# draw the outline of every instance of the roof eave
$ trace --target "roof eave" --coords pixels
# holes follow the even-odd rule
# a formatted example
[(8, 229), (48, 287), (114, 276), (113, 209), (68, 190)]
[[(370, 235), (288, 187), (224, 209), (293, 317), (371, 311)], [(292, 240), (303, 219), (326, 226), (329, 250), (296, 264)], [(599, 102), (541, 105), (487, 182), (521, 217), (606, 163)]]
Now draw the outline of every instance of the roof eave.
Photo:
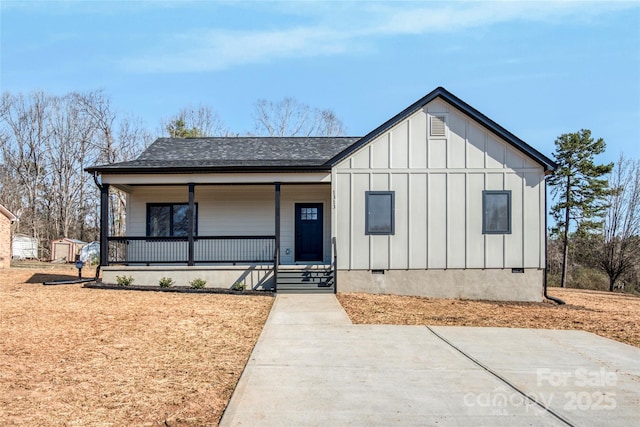
[(13, 223), (19, 221), (19, 218), (2, 205), (0, 205), (0, 213), (1, 213), (8, 218), (10, 222)]
[(163, 167), (116, 167), (102, 166), (85, 168), (85, 171), (89, 173), (112, 174), (155, 174), (159, 173), (172, 174), (214, 173), (250, 173), (254, 172), (263, 173), (292, 172), (304, 173), (321, 172), (330, 172), (332, 167), (324, 165), (303, 166), (297, 165), (285, 165), (283, 166), (239, 166), (217, 167), (189, 167), (185, 166), (173, 167), (169, 166)]

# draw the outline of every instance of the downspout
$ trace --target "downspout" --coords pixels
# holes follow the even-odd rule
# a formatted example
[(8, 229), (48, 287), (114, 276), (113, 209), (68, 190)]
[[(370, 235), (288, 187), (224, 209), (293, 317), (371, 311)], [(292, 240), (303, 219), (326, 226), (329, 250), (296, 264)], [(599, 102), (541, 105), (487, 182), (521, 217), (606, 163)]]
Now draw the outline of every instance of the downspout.
[(94, 171), (93, 174), (93, 179), (96, 186), (101, 190), (102, 190), (102, 186), (98, 180), (98, 175), (97, 171)]
[(558, 298), (548, 295), (547, 290), (547, 283), (548, 261), (548, 237), (547, 233), (548, 227), (547, 220), (548, 212), (548, 208), (547, 204), (548, 196), (546, 178), (546, 176), (544, 182), (545, 187), (544, 218), (544, 239), (545, 267), (543, 277), (543, 282), (544, 296), (545, 298), (558, 304), (559, 305), (563, 305), (566, 303), (564, 301)]
[[(102, 185), (98, 180), (98, 175), (97, 171), (93, 171), (93, 179), (95, 184), (101, 192), (102, 189)], [(101, 262), (98, 262), (98, 265), (96, 269), (96, 273), (94, 279), (96, 282), (99, 278), (101, 264)]]

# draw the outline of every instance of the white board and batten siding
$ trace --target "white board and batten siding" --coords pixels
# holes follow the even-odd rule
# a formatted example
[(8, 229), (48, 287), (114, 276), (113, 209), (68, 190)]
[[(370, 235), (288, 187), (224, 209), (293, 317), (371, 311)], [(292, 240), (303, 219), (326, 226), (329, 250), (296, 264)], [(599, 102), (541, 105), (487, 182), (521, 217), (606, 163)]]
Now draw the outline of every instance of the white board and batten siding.
[[(347, 270), (474, 269), (544, 268), (545, 205), (544, 168), (452, 106), (438, 99), (431, 102), (339, 163), (332, 172), (332, 186), (334, 219), (333, 233), (338, 243), (338, 266)], [(395, 234), (390, 236), (365, 235), (365, 191), (395, 191)], [(483, 190), (510, 190), (512, 205), (512, 232), (508, 234), (482, 234), (482, 194)]]

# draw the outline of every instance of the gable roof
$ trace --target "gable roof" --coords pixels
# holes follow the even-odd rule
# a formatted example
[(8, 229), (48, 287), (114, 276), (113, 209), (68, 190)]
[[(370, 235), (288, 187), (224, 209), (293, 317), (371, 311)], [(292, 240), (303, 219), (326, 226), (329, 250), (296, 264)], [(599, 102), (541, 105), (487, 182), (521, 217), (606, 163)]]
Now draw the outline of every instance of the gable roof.
[(360, 140), (329, 160), (329, 164), (333, 166), (376, 138), (377, 137), (419, 110), (429, 103), (437, 98), (440, 98), (470, 117), (478, 123), (510, 144), (537, 162), (545, 168), (545, 172), (555, 170), (557, 166), (553, 161), (492, 120), (442, 87), (439, 87), (434, 90), (363, 137)]
[(489, 118), (442, 87), (438, 87), (363, 137), (217, 137), (195, 138), (159, 138), (146, 149), (137, 159), (130, 161), (89, 167), (85, 171), (105, 173), (162, 173), (292, 171), (330, 171), (332, 167), (356, 151), (413, 114), (435, 99), (440, 98), (544, 167), (545, 172), (554, 171), (557, 166), (553, 161)]
[(209, 137), (205, 138), (160, 138), (153, 142), (136, 160), (87, 168), (87, 172), (132, 173), (218, 171), (248, 171), (276, 169), (281, 170), (330, 170), (327, 161), (358, 141), (361, 137)]

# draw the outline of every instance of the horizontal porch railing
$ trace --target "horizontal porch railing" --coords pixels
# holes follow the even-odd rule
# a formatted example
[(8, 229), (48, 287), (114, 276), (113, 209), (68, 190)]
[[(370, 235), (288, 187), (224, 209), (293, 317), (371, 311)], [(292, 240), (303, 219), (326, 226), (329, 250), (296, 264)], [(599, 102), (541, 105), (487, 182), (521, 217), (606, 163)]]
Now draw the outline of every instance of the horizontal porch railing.
[(189, 260), (189, 241), (187, 237), (161, 237), (125, 236), (121, 237), (112, 236), (108, 238), (109, 254), (109, 264), (186, 264), (209, 263), (274, 263), (275, 236), (200, 236), (194, 237), (193, 260)]

